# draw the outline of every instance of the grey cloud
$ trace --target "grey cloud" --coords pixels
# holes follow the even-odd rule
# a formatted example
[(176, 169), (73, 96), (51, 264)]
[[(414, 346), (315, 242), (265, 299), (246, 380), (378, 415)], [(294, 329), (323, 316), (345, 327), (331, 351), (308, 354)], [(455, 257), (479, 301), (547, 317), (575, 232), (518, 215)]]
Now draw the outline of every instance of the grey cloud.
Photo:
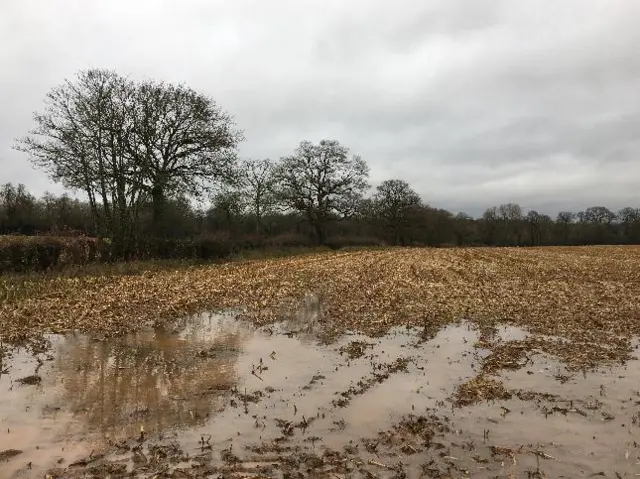
[(391, 176), (405, 179), (433, 205), (476, 214), (489, 205), (510, 201), (551, 213), (603, 203), (615, 209), (628, 205), (640, 206), (636, 186), (640, 181), (640, 140), (636, 140), (640, 117), (640, 56), (640, 32), (634, 23), (640, 15), (640, 3), (568, 0), (563, 2), (438, 0), (434, 1), (286, 1), (110, 1), (91, 4), (70, 0), (56, 2), (5, 0), (0, 6), (0, 62), (0, 181), (21, 181), (37, 192), (56, 190), (41, 173), (34, 172), (23, 155), (10, 149), (15, 137), (25, 134), (31, 126), (31, 112), (41, 108), (45, 92), (80, 69), (95, 67), (112, 68), (135, 77), (149, 77), (186, 83), (212, 96), (236, 117), (247, 138), (240, 153), (247, 156), (276, 158), (291, 152), (301, 140), (335, 137), (370, 163), (374, 185)]

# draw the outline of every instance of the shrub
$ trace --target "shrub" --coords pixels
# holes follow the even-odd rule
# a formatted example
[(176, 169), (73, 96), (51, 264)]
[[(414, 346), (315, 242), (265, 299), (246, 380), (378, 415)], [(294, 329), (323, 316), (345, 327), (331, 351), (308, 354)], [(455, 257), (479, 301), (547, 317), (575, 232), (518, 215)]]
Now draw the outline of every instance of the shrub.
[(384, 242), (378, 238), (362, 236), (337, 236), (329, 238), (325, 241), (325, 245), (332, 249), (340, 249), (348, 247), (361, 247), (384, 246)]
[[(122, 259), (122, 252), (114, 251), (113, 244), (109, 238), (101, 239), (75, 235), (61, 236), (31, 236), (9, 235), (0, 237), (0, 273), (13, 272), (31, 272), (85, 265), (90, 263), (107, 262)], [(273, 237), (266, 237), (258, 235), (248, 235), (238, 238), (231, 239), (227, 233), (198, 236), (191, 240), (164, 238), (140, 238), (126, 256), (127, 259), (148, 260), (152, 259), (167, 260), (187, 260), (218, 261), (239, 255), (243, 257), (250, 252), (269, 254), (303, 250), (317, 247), (316, 242), (308, 236), (297, 234), (285, 234)], [(329, 239), (324, 246), (333, 249), (368, 246), (380, 246), (384, 243), (374, 237), (344, 237), (338, 236)]]
[(12, 235), (8, 236), (0, 236), (0, 273), (9, 272), (22, 272), (41, 271), (71, 265), (80, 265), (95, 261), (101, 260), (99, 240), (95, 238), (83, 237), (25, 236)]
[(280, 248), (303, 247), (311, 247), (316, 245), (308, 236), (297, 234), (284, 234), (271, 237), (265, 239), (264, 246), (268, 248)]
[(170, 238), (146, 238), (138, 240), (136, 250), (136, 255), (137, 259), (191, 259), (197, 256), (195, 241)]
[(237, 252), (247, 250), (251, 250), (262, 249), (268, 246), (264, 237), (259, 235), (247, 235), (242, 237), (235, 240), (233, 246), (234, 252)]
[(193, 240), (196, 258), (203, 260), (213, 260), (222, 259), (230, 255), (234, 252), (234, 246), (227, 235), (202, 235)]
[(439, 243), (434, 246), (437, 248), (455, 248), (458, 246), (454, 243), (448, 242), (442, 242), (444, 243)]

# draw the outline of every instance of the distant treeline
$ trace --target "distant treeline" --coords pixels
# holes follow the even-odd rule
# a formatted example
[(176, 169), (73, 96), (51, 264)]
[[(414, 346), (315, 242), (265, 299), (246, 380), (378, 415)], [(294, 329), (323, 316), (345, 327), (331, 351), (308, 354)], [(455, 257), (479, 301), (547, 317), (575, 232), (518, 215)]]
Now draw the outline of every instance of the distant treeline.
[[(535, 211), (524, 212), (517, 204), (505, 204), (488, 208), (480, 218), (474, 218), (463, 213), (455, 214), (414, 201), (391, 214), (392, 207), (375, 207), (374, 200), (363, 200), (363, 206), (348, 219), (328, 219), (323, 243), (331, 247), (359, 245), (478, 246), (594, 245), (599, 244), (640, 244), (640, 209), (628, 207), (616, 212), (601, 206), (595, 206), (579, 212), (560, 212), (555, 219)], [(166, 201), (163, 219), (168, 226), (162, 235), (169, 245), (181, 241), (203, 241), (206, 237), (237, 244), (237, 248), (311, 246), (319, 243), (315, 228), (299, 213), (269, 212), (258, 220), (239, 196), (228, 191), (215, 197), (208, 208), (197, 209), (185, 198), (171, 198)], [(24, 186), (8, 183), (0, 187), (0, 234), (71, 236), (86, 235), (92, 237), (100, 236), (89, 204), (66, 195), (57, 196), (50, 194), (37, 198), (28, 192)], [(153, 206), (149, 200), (142, 207), (136, 223), (138, 254), (151, 255), (154, 246), (149, 244), (154, 237)]]

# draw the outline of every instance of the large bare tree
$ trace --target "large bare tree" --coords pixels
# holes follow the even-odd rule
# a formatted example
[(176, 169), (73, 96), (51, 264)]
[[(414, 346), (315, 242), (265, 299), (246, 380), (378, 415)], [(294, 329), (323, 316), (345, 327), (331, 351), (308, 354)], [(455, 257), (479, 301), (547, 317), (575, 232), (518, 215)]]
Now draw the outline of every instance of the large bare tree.
[(143, 172), (145, 190), (150, 194), (153, 204), (153, 223), (156, 234), (162, 235), (165, 227), (163, 220), (164, 208), (167, 195), (177, 192), (189, 195), (198, 196), (215, 182), (228, 182), (233, 180), (237, 144), (243, 139), (230, 115), (224, 111), (211, 99), (185, 86), (148, 81), (137, 85), (133, 118), (135, 138), (130, 144)]
[(151, 200), (154, 206), (154, 232), (162, 234), (162, 218), (166, 194), (198, 194), (211, 182), (228, 177), (235, 159), (234, 151), (242, 136), (235, 128), (232, 119), (209, 98), (185, 87), (149, 81), (136, 83), (112, 71), (94, 69), (79, 73), (74, 81), (68, 80), (48, 93), (44, 112), (34, 114), (36, 128), (18, 142), (17, 148), (28, 153), (33, 163), (47, 172), (52, 178), (70, 188), (83, 191), (87, 195), (98, 233), (114, 241), (116, 255), (122, 256), (130, 252), (136, 238), (139, 213), (144, 202)]
[(357, 212), (360, 199), (369, 186), (367, 181), (369, 172), (368, 164), (359, 156), (349, 156), (349, 150), (336, 140), (322, 140), (318, 145), (304, 140), (291, 156), (283, 157), (277, 165), (276, 174), (278, 198), (285, 207), (300, 212), (313, 227), (319, 243), (323, 244), (326, 239), (326, 226), (330, 220), (349, 218)]
[(398, 179), (385, 180), (377, 187), (376, 192), (373, 197), (374, 213), (391, 235), (395, 244), (400, 244), (403, 230), (408, 224), (411, 218), (410, 214), (411, 210), (423, 205), (419, 194), (413, 190), (406, 181)]
[(16, 149), (27, 152), (35, 165), (43, 169), (55, 180), (74, 190), (82, 190), (87, 196), (99, 235), (111, 238), (117, 248), (116, 254), (123, 255), (130, 244), (134, 233), (133, 229), (141, 198), (141, 170), (131, 153), (130, 143), (133, 136), (133, 124), (129, 109), (134, 101), (134, 84), (112, 71), (102, 70), (90, 70), (78, 74), (74, 82), (67, 80), (61, 85), (52, 89), (46, 96), (44, 112), (34, 114), (36, 126), (26, 138), (20, 139)]

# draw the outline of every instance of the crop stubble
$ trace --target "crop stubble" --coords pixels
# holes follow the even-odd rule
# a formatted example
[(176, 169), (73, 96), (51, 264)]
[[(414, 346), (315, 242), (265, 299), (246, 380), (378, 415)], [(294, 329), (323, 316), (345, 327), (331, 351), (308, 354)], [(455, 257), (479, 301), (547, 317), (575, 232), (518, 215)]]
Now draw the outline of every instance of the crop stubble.
[(316, 294), (321, 300), (324, 321), (336, 333), (354, 329), (377, 337), (394, 325), (425, 326), (425, 330), (435, 331), (446, 324), (464, 317), (485, 327), (508, 321), (534, 333), (552, 335), (553, 339), (536, 337), (531, 345), (559, 356), (570, 364), (584, 367), (603, 361), (625, 358), (629, 347), (629, 336), (640, 334), (640, 247), (548, 248), (471, 248), (449, 249), (399, 248), (332, 253), (220, 265), (194, 266), (176, 270), (148, 272), (131, 276), (94, 276), (42, 279), (28, 285), (31, 294), (0, 305), (3, 339), (11, 341), (44, 332), (91, 331), (109, 335), (126, 333), (148, 324), (207, 309), (241, 308), (248, 318), (259, 324), (272, 322), (291, 312), (306, 293)]
[[(91, 276), (38, 280), (28, 286), (29, 293), (0, 305), (4, 340), (35, 339), (43, 332), (91, 331), (107, 335), (128, 333), (152, 322), (165, 322), (196, 311), (229, 308), (243, 309), (245, 317), (263, 326), (295, 312), (305, 294), (317, 294), (322, 308), (323, 329), (336, 335), (351, 329), (373, 336), (380, 336), (396, 325), (423, 327), (422, 339), (431, 339), (441, 327), (463, 318), (476, 325), (480, 336), (475, 346), (488, 351), (474, 377), (459, 385), (451, 399), (454, 406), (463, 407), (485, 400), (506, 400), (522, 391), (504, 389), (499, 371), (525, 367), (534, 355), (542, 351), (563, 360), (568, 370), (584, 370), (606, 363), (623, 362), (631, 356), (631, 338), (640, 334), (640, 247), (587, 247), (579, 248), (551, 248), (439, 249), (401, 248), (317, 254), (308, 256), (185, 268), (172, 271), (153, 271), (131, 276)], [(533, 333), (521, 338), (500, 340), (497, 327), (506, 321)], [(355, 342), (342, 352), (357, 358), (367, 349), (368, 343)], [(415, 430), (425, 434), (438, 425), (428, 420)]]

